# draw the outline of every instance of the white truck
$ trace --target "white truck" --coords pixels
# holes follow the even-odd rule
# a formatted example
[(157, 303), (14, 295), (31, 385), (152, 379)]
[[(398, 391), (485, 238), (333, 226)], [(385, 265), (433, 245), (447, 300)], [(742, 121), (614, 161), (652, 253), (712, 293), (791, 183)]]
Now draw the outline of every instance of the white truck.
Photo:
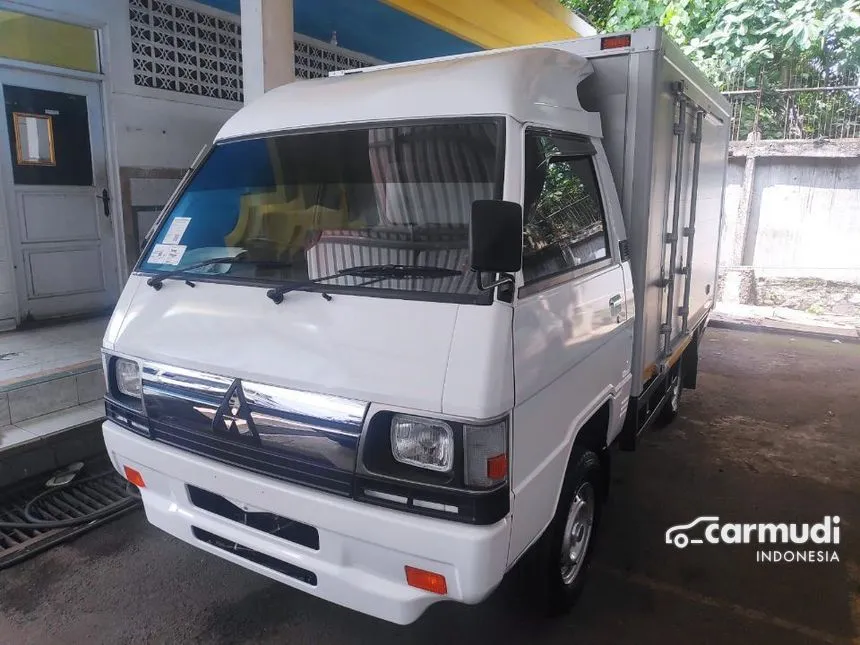
[(637, 435), (656, 419), (672, 420), (684, 389), (696, 385), (698, 348), (714, 299), (731, 110), (725, 100), (658, 29), (358, 70), (277, 88), (233, 115), (197, 162), (165, 209), (116, 307), (102, 344), (107, 381), (105, 442), (114, 466), (139, 487), (149, 522), (201, 549), (321, 598), (397, 623), (411, 623), (438, 600), (480, 603), (520, 559), (533, 596), (554, 612), (570, 606), (582, 587), (607, 488), (611, 447), (634, 448)]

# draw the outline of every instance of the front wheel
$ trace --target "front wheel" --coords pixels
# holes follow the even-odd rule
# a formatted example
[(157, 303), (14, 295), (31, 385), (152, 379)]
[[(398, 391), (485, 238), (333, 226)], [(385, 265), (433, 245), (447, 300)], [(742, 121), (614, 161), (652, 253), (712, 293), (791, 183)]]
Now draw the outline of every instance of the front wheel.
[(530, 577), (529, 596), (551, 615), (568, 611), (575, 603), (583, 588), (590, 563), (595, 535), (600, 517), (603, 496), (601, 489), (603, 482), (600, 460), (594, 452), (575, 446), (571, 458), (554, 518), (544, 534), (535, 545), (528, 567)]

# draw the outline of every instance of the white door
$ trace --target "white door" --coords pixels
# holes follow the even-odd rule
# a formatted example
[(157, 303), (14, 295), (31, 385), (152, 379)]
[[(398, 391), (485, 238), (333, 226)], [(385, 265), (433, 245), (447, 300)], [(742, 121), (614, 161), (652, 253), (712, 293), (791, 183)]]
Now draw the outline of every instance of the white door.
[(18, 296), (18, 321), (104, 311), (114, 304), (119, 290), (116, 251), (111, 219), (117, 208), (108, 192), (104, 128), (99, 83), (36, 73), (0, 70), (0, 92), (5, 116), (0, 123), (0, 183), (5, 200), (11, 256)]
[(526, 129), (525, 141), (523, 286), (519, 289), (513, 324), (515, 391), (512, 479), (515, 499), (509, 557), (516, 558), (552, 517), (574, 430), (609, 399), (612, 427), (617, 427), (629, 394), (632, 327), (628, 320), (628, 299), (632, 308), (632, 293), (626, 289), (623, 262), (618, 248), (619, 230), (613, 230), (609, 222), (621, 222), (616, 200), (603, 200), (600, 184), (612, 186), (608, 173), (598, 181), (598, 153), (588, 139)]

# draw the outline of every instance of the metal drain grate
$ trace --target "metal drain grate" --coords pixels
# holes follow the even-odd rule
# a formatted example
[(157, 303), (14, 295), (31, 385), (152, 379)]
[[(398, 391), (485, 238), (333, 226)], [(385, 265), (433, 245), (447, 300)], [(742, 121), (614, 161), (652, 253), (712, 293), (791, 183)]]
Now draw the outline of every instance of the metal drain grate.
[[(61, 528), (41, 528), (37, 526), (22, 528), (11, 528), (0, 526), (0, 569), (13, 565), (62, 541), (91, 529), (137, 506), (125, 480), (112, 470), (89, 481), (82, 481), (92, 476), (86, 473), (104, 472), (110, 465), (100, 463), (94, 467), (90, 466), (80, 473), (77, 479), (82, 480), (80, 484), (73, 482), (48, 494), (31, 506), (31, 514), (46, 521), (63, 521), (80, 519), (111, 505), (118, 505), (116, 512), (88, 521), (76, 526)], [(46, 490), (43, 477), (39, 482), (22, 488), (5, 497), (0, 497), (0, 523), (28, 523), (25, 514), (25, 508), (30, 501)], [(125, 499), (128, 503), (122, 504)]]

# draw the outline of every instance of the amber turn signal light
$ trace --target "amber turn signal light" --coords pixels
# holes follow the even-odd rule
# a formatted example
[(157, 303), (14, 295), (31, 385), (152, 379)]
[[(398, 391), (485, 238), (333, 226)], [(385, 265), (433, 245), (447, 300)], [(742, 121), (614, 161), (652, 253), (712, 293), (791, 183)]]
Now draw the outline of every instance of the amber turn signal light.
[(434, 593), (442, 595), (447, 595), (447, 586), (445, 577), (443, 575), (423, 570), (409, 566), (405, 566), (405, 571), (407, 583), (411, 586)]
[(128, 466), (124, 466), (124, 471), (125, 477), (129, 482), (133, 484), (139, 488), (144, 488), (145, 484), (144, 480), (140, 472)]
[(508, 471), (508, 459), (506, 453), (487, 459), (487, 477), (492, 480), (503, 480), (507, 477)]

